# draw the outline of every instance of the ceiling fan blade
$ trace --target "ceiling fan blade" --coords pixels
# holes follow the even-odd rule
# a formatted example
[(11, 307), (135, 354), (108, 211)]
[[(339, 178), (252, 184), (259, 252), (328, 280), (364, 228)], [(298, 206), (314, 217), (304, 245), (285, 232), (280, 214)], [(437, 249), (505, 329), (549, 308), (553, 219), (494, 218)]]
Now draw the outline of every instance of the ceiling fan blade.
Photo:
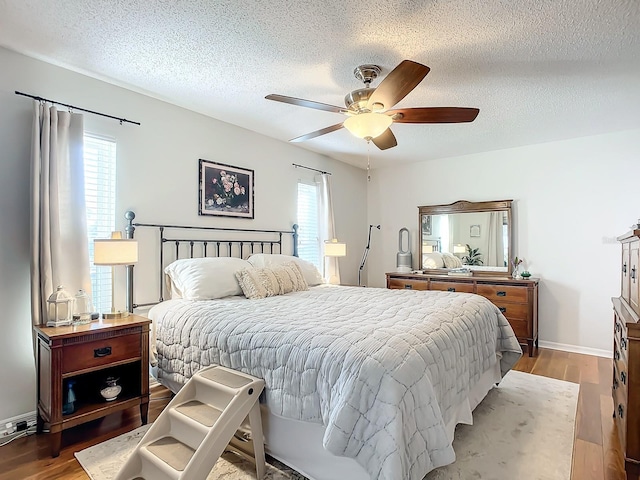
[(265, 97), (266, 99), (290, 104), (320, 110), (328, 111), (336, 113), (347, 113), (347, 109), (345, 108), (308, 100), (291, 97), (275, 94), (270, 94)]
[(368, 108), (373, 111), (377, 108), (374, 104), (381, 104), (383, 109), (390, 109), (401, 100), (419, 84), (430, 71), (429, 67), (423, 65), (409, 60), (404, 60), (386, 76), (375, 90), (369, 99), (368, 104)]
[(417, 108), (410, 108), (390, 110), (384, 113), (393, 117), (394, 123), (461, 123), (474, 121), (480, 110), (476, 108), (452, 107), (419, 107)]
[(389, 128), (380, 135), (372, 139), (372, 142), (381, 150), (385, 150), (396, 146), (397, 142), (396, 138), (390, 128)]
[(319, 136), (324, 135), (343, 128), (343, 124), (339, 123), (304, 135), (291, 139), (290, 142), (299, 142), (311, 139)]

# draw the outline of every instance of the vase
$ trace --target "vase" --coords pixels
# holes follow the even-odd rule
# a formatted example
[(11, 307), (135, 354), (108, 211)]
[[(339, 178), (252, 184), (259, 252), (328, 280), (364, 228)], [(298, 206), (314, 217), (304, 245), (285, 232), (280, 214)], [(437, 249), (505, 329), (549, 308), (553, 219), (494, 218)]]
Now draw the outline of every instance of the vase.
[(121, 385), (117, 385), (118, 378), (108, 377), (105, 382), (105, 384), (99, 392), (106, 401), (111, 401), (115, 400), (120, 393), (122, 389)]
[(519, 272), (519, 265), (515, 265), (512, 272), (512, 277), (515, 279), (520, 279), (522, 278)]

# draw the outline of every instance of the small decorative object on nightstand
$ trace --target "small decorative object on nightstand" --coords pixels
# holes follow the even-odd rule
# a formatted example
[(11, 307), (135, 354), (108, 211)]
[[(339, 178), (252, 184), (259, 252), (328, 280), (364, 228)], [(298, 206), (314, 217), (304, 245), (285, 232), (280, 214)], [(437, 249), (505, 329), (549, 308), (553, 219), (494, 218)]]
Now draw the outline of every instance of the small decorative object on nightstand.
[(55, 327), (71, 325), (73, 318), (73, 313), (74, 297), (61, 285), (57, 287), (56, 292), (51, 294), (47, 301), (48, 307), (48, 316), (47, 327)]
[(121, 386), (117, 384), (118, 378), (112, 377), (108, 377), (106, 380), (104, 385), (100, 392), (103, 398), (107, 401), (111, 401), (115, 400), (122, 390)]

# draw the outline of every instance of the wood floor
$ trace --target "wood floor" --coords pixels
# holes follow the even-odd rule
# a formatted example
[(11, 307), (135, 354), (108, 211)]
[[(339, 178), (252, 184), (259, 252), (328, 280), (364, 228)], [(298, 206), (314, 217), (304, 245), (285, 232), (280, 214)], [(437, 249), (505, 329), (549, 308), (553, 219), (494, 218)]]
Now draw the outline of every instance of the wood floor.
[[(523, 356), (515, 369), (525, 372), (568, 381), (580, 384), (575, 433), (571, 480), (624, 480), (623, 463), (612, 417), (613, 405), (610, 392), (611, 378), (611, 360), (598, 357), (541, 349), (536, 357)], [(47, 435), (34, 435), (16, 440), (4, 447), (0, 447), (0, 480), (54, 479), (85, 480), (89, 478), (75, 459), (73, 453), (126, 432), (140, 425), (139, 409), (135, 408), (63, 432), (61, 455), (53, 460), (50, 456)], [(168, 401), (169, 391), (160, 386), (151, 388), (151, 403), (149, 413), (149, 421), (155, 420)]]

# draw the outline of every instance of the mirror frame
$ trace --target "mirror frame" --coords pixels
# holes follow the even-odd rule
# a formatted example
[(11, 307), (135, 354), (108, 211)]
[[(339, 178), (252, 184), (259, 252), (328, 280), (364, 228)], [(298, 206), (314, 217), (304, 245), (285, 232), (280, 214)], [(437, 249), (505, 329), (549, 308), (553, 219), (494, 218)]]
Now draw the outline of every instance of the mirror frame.
[[(509, 228), (508, 259), (512, 260), (513, 231), (514, 233), (512, 210), (512, 206), (513, 200), (485, 201), (486, 202), (472, 202), (461, 200), (450, 204), (426, 206), (419, 206), (418, 225), (419, 251), (419, 269), (425, 273), (445, 273), (449, 270), (445, 268), (437, 269), (422, 269), (422, 215), (429, 215), (482, 212), (506, 211)], [(509, 260), (506, 272), (485, 271), (479, 270), (473, 270), (473, 276), (512, 276), (512, 264)]]

